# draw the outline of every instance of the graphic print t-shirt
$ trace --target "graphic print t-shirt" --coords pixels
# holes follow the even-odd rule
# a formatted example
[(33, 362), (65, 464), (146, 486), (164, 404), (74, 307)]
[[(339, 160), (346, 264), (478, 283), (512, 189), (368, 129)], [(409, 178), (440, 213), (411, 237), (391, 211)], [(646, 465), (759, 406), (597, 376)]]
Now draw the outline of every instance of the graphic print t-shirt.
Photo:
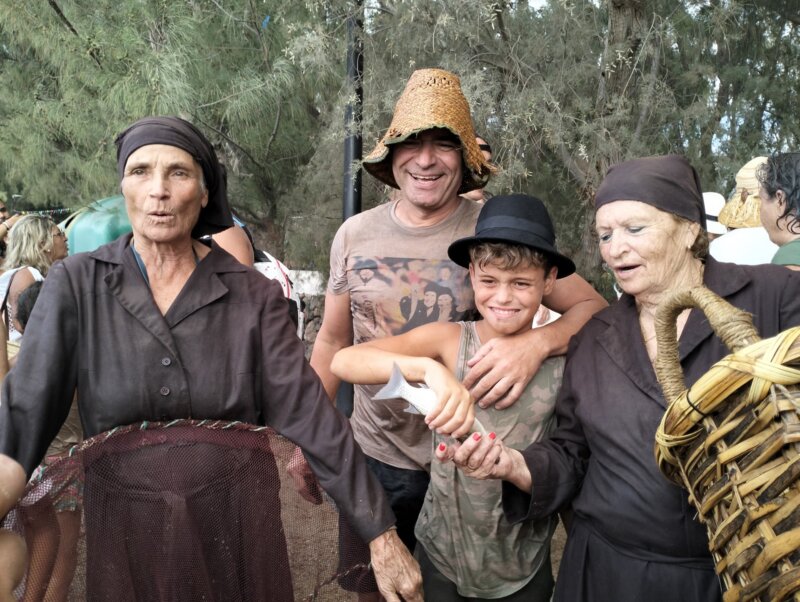
[[(349, 292), (355, 344), (404, 332), (419, 325), (439, 320), (454, 322), (474, 317), (474, 303), (467, 270), (448, 260), (447, 247), (456, 239), (472, 235), (481, 205), (463, 199), (455, 211), (442, 222), (433, 226), (412, 228), (404, 225), (395, 216), (395, 203), (387, 203), (348, 219), (337, 232), (331, 248), (331, 268), (328, 291), (337, 295)], [(381, 386), (356, 386), (352, 424), (357, 441), (367, 455), (393, 466), (410, 469), (429, 469), (431, 435), (421, 416), (405, 412), (409, 404), (403, 400), (373, 401), (372, 396)]]

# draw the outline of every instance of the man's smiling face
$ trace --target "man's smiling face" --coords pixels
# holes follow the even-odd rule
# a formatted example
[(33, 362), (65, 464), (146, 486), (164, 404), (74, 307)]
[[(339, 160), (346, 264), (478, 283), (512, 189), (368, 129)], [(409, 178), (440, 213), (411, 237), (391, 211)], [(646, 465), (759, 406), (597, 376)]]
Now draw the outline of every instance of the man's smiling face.
[(433, 213), (459, 201), (457, 193), (463, 178), (463, 163), (460, 140), (447, 129), (431, 129), (412, 136), (402, 142), (392, 145), (392, 167), (394, 177), (405, 199), (420, 210)]

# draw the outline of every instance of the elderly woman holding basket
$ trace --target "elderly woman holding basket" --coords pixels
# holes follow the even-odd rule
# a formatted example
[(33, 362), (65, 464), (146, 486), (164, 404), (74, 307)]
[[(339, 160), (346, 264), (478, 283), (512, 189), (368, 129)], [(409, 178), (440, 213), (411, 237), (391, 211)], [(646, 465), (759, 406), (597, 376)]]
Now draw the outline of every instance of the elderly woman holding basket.
[[(503, 479), (503, 509), (511, 521), (537, 518), (571, 507), (573, 514), (553, 599), (565, 602), (713, 601), (722, 598), (703, 527), (695, 518), (685, 492), (661, 475), (653, 455), (654, 436), (667, 405), (652, 367), (656, 356), (655, 308), (670, 292), (703, 285), (738, 307), (752, 313), (755, 326), (765, 338), (800, 323), (800, 276), (777, 266), (740, 266), (716, 262), (709, 254), (700, 181), (693, 167), (681, 156), (661, 156), (631, 160), (611, 167), (596, 194), (596, 226), (601, 254), (624, 293), (617, 303), (597, 314), (570, 343), (562, 388), (556, 407), (558, 427), (549, 440), (518, 450), (507, 448), (498, 440), (476, 436), (436, 453), (440, 460), (452, 460), (474, 478)], [(685, 310), (677, 319), (680, 361), (689, 386), (729, 352), (699, 310)]]
[[(392, 528), (394, 518), (380, 486), (368, 470), (346, 419), (333, 409), (317, 377), (306, 361), (279, 286), (236, 260), (214, 243), (205, 244), (198, 239), (232, 226), (224, 173), (210, 143), (194, 125), (176, 117), (152, 117), (137, 121), (117, 138), (118, 173), (133, 232), (91, 253), (72, 256), (51, 270), (36, 306), (17, 365), (4, 380), (0, 408), (0, 452), (19, 462), (30, 476), (67, 415), (74, 390), (87, 437), (127, 424), (188, 418), (224, 420), (271, 426), (302, 447), (321, 483), (370, 546), (376, 578), (386, 599), (421, 600), (419, 570)], [(200, 490), (211, 477), (199, 456), (180, 464), (172, 455), (151, 458)], [(180, 575), (180, 587), (195, 587), (188, 593), (140, 595), (139, 599), (210, 599), (211, 594), (198, 591), (193, 572)], [(242, 599), (235, 578), (226, 593), (217, 590), (230, 575), (212, 574), (207, 579), (216, 586), (214, 599)], [(134, 592), (90, 592), (89, 597), (130, 599)], [(292, 599), (288, 584), (281, 598), (277, 591), (261, 592), (260, 599)], [(241, 554), (239, 570), (266, 571)], [(128, 460), (126, 478), (145, 480), (149, 471), (135, 471)], [(231, 543), (212, 545), (221, 554), (238, 549), (235, 536)], [(155, 576), (138, 573), (131, 578), (136, 589)], [(132, 564), (162, 552), (138, 549)], [(239, 474), (234, 466), (211, 467), (218, 472)], [(227, 511), (236, 535), (236, 508)], [(15, 484), (10, 477), (0, 483), (0, 491)]]

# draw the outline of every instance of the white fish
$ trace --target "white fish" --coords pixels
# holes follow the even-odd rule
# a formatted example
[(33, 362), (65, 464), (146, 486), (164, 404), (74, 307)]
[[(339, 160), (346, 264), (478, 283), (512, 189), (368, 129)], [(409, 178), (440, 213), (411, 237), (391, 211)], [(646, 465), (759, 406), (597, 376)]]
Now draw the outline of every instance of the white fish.
[[(414, 414), (428, 415), (433, 409), (437, 402), (436, 393), (425, 385), (413, 386), (407, 381), (396, 363), (394, 364), (389, 382), (377, 392), (373, 398), (375, 400), (384, 400), (400, 398), (408, 401), (410, 405), (405, 411)], [(473, 430), (487, 436), (488, 432), (476, 417), (473, 424)]]

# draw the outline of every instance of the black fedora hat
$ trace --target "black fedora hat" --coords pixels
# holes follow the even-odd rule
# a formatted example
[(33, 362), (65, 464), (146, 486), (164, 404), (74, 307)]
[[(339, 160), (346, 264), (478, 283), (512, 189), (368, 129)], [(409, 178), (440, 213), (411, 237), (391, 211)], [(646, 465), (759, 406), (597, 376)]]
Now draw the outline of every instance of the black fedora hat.
[(557, 252), (555, 244), (555, 232), (548, 211), (540, 199), (523, 194), (498, 195), (489, 199), (481, 210), (476, 224), (475, 235), (457, 240), (448, 247), (448, 254), (451, 260), (463, 267), (468, 267), (470, 262), (469, 248), (476, 244), (484, 242), (499, 242), (526, 246), (547, 254), (558, 269), (557, 279), (575, 273), (575, 266), (571, 259)]

